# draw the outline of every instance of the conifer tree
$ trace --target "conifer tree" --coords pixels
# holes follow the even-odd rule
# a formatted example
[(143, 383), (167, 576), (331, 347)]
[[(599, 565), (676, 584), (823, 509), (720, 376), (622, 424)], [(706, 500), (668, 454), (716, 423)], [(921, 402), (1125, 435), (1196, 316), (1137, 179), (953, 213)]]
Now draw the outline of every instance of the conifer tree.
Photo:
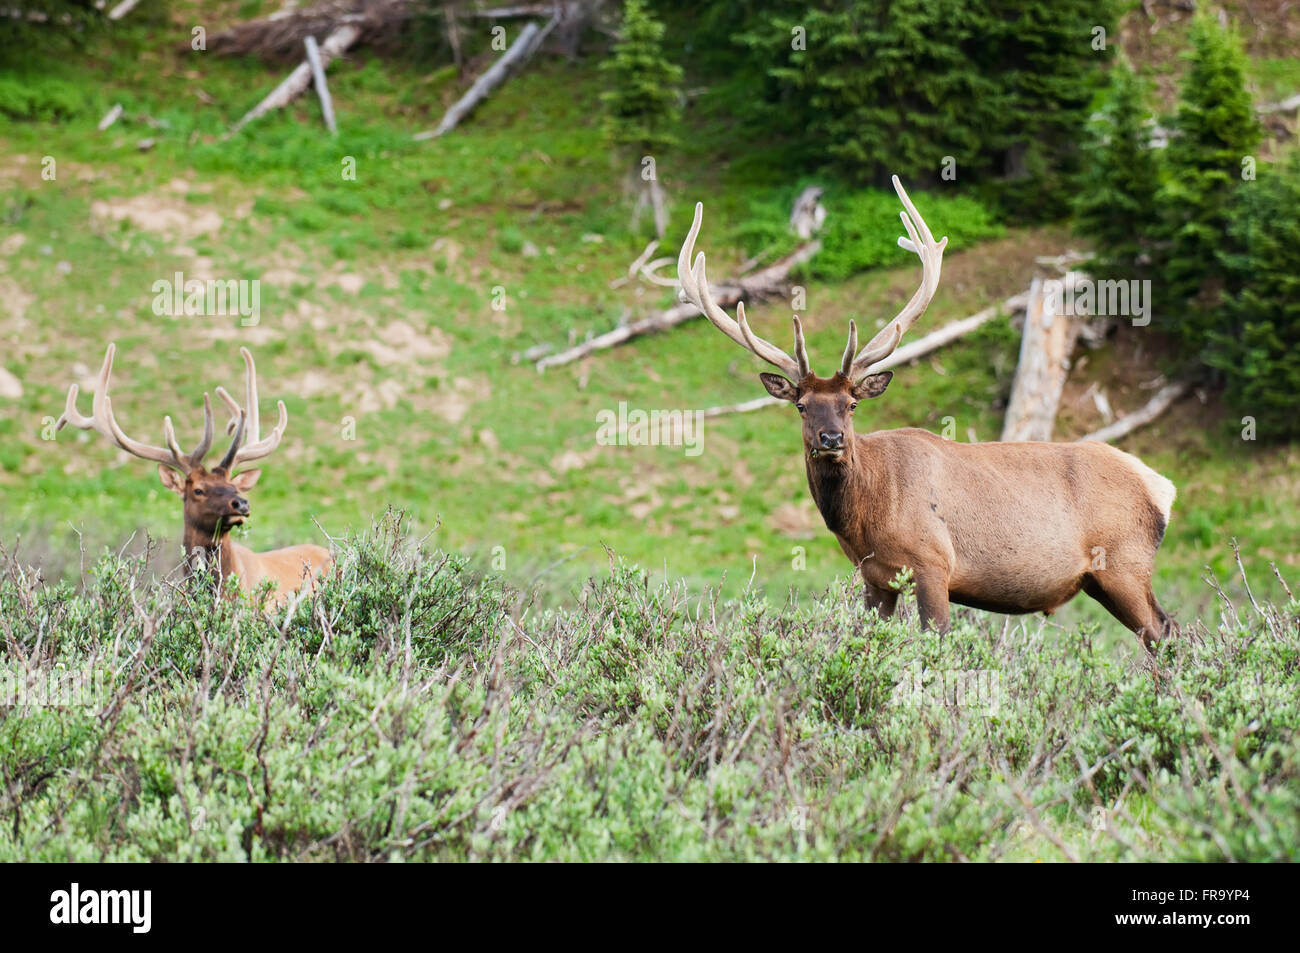
[(1078, 232), (1094, 241), (1095, 251), (1092, 269), (1107, 278), (1127, 280), (1151, 276), (1146, 260), (1157, 221), (1156, 195), (1160, 187), (1160, 168), (1149, 143), (1150, 135), (1146, 85), (1125, 60), (1119, 60), (1111, 71), (1106, 100), (1096, 121), (1090, 124), (1083, 173), (1073, 202)]
[(662, 238), (666, 225), (663, 192), (659, 183), (658, 164), (660, 152), (676, 145), (680, 113), (680, 86), (683, 75), (681, 67), (669, 61), (663, 51), (664, 28), (642, 0), (628, 0), (624, 8), (622, 25), (611, 55), (600, 67), (610, 85), (601, 97), (606, 110), (605, 131), (608, 141), (631, 165), (638, 187), (637, 214), (647, 201), (653, 206), (657, 234)]
[(1174, 135), (1165, 151), (1167, 174), (1159, 199), (1165, 243), (1158, 265), (1159, 284), (1154, 288), (1160, 309), (1168, 316), (1169, 327), (1187, 355), (1197, 355), (1208, 343), (1225, 277), (1220, 256), (1226, 245), (1235, 192), (1242, 186), (1243, 160), (1251, 160), (1261, 132), (1245, 82), (1245, 57), (1238, 37), (1206, 12), (1193, 21), (1191, 65), (1182, 81)]

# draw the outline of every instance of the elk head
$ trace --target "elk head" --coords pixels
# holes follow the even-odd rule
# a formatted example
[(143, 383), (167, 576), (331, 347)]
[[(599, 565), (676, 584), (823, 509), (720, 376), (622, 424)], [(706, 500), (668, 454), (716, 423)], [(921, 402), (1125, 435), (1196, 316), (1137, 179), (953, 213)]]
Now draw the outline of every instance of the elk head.
[(794, 403), (802, 418), (805, 451), (810, 458), (841, 462), (854, 446), (853, 413), (859, 401), (881, 396), (891, 379), (893, 373), (878, 366), (896, 352), (902, 337), (926, 310), (938, 287), (946, 237), (937, 242), (895, 175), (892, 182), (905, 210), (899, 213), (908, 237), (897, 239), (900, 247), (918, 254), (924, 267), (920, 286), (903, 310), (858, 352), (856, 323), (850, 320), (848, 341), (839, 370), (830, 377), (819, 377), (811, 371), (799, 316), (793, 317), (795, 357), (753, 334), (747, 323), (743, 302), (738, 303), (736, 320), (731, 319), (717, 304), (710, 293), (702, 251), (691, 264), (695, 242), (702, 223), (702, 203), (697, 203), (694, 220), (677, 261), (683, 295), (731, 340), (778, 368), (783, 374), (763, 373), (759, 377), (771, 396)]
[(100, 371), (89, 417), (81, 415), (76, 408), (79, 386), (74, 383), (69, 389), (64, 412), (55, 427), (61, 430), (67, 423), (81, 429), (93, 429), (129, 454), (159, 463), (158, 471), (163, 485), (183, 498), (187, 540), (203, 540), (215, 545), (233, 526), (242, 524), (251, 512), (245, 493), (255, 485), (261, 473), (260, 468), (234, 473), (240, 465), (268, 456), (277, 448), (287, 423), (287, 410), (282, 400), (278, 403), (279, 422), (266, 439), (260, 439), (256, 374), (252, 356), (246, 348), (240, 348), (246, 366), (245, 385), (246, 410), (219, 386), (215, 391), (233, 415), (226, 431), (234, 436), (221, 462), (209, 470), (202, 465), (215, 437), (210, 397), (204, 393), (204, 436), (188, 455), (179, 448), (170, 416), (165, 417), (163, 428), (165, 447), (143, 444), (125, 435), (114, 417), (109, 390), (115, 346), (110, 342)]

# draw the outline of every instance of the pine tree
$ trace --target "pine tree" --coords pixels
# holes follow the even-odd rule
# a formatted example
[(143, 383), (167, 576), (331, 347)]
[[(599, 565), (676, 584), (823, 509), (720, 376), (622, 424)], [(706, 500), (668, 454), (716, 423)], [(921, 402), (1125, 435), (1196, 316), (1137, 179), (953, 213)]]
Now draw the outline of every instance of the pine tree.
[(1109, 278), (1127, 280), (1151, 276), (1145, 260), (1157, 218), (1156, 196), (1160, 185), (1160, 169), (1149, 143), (1147, 86), (1123, 59), (1111, 69), (1108, 93), (1098, 119), (1091, 124), (1085, 150), (1085, 166), (1074, 201), (1077, 231), (1095, 242), (1094, 270)]
[(634, 165), (633, 173), (643, 186), (638, 199), (638, 212), (647, 198), (654, 207), (656, 230), (661, 238), (666, 226), (662, 192), (658, 179), (658, 154), (678, 144), (677, 131), (680, 120), (680, 86), (683, 75), (681, 67), (669, 61), (663, 51), (664, 28), (642, 0), (629, 0), (624, 8), (622, 25), (611, 55), (600, 67), (611, 85), (601, 96), (606, 111), (605, 134), (611, 145)]
[(758, 18), (741, 36), (754, 59), (776, 83), (773, 90), (755, 84), (755, 91), (778, 101), (754, 125), (808, 140), (813, 161), (833, 160), (843, 174), (861, 183), (887, 184), (890, 173), (942, 181), (946, 158), (951, 156), (958, 185), (979, 185), (996, 194), (1010, 212), (1038, 219), (1065, 213), (1080, 140), (1092, 94), (1091, 84), (1108, 52), (1092, 48), (1095, 27), (1113, 32), (1117, 17), (1113, 0), (812, 0), (804, 10), (786, 10)]
[(1219, 256), (1226, 273), (1227, 287), (1212, 330), (1206, 360), (1224, 375), (1226, 402), (1238, 413), (1255, 417), (1259, 439), (1300, 439), (1300, 415), (1296, 415), (1296, 395), (1300, 393), (1300, 215), (1300, 154), (1294, 154), (1287, 164), (1267, 167), (1260, 171), (1259, 180), (1240, 188), (1232, 208), (1230, 231), (1232, 252)]
[(1175, 134), (1164, 155), (1168, 174), (1158, 199), (1167, 245), (1159, 263), (1160, 284), (1155, 289), (1160, 310), (1171, 318), (1173, 334), (1188, 355), (1196, 355), (1206, 347), (1216, 318), (1216, 308), (1226, 275), (1219, 256), (1226, 243), (1234, 194), (1242, 182), (1243, 160), (1254, 152), (1261, 132), (1245, 82), (1245, 57), (1236, 34), (1221, 27), (1210, 14), (1199, 14), (1193, 22), (1191, 65), (1181, 84)]

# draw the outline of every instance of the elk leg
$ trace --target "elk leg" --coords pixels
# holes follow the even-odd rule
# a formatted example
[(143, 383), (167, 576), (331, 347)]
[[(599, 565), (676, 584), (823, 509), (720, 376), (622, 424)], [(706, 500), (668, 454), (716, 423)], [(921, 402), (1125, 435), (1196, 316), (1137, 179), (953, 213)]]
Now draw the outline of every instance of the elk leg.
[(1171, 632), (1172, 621), (1156, 601), (1150, 586), (1149, 578), (1144, 580), (1111, 576), (1104, 583), (1095, 575), (1091, 575), (1084, 581), (1084, 591), (1102, 605), (1119, 621), (1140, 637), (1148, 653), (1154, 654), (1154, 644)]
[(868, 610), (874, 609), (883, 620), (892, 617), (896, 607), (898, 593), (891, 589), (883, 589), (866, 582), (864, 594), (865, 605)]
[(915, 576), (918, 611), (922, 627), (930, 627), (941, 633), (946, 633), (950, 626), (950, 616), (949, 593), (946, 578), (935, 573), (917, 574)]

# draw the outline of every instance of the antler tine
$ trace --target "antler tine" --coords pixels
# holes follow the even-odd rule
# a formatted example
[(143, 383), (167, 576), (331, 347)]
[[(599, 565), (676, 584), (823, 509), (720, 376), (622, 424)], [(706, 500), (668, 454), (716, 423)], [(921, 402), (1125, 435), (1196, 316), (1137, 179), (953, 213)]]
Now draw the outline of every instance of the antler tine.
[[(84, 416), (77, 410), (76, 403), (79, 392), (79, 384), (73, 383), (70, 387), (66, 398), (64, 411), (56, 423), (56, 430), (60, 430), (69, 423), (82, 430), (94, 429), (109, 440), (113, 439), (112, 433), (106, 428), (101, 428), (99, 419), (94, 413), (94, 399), (92, 394), (92, 416)], [(107, 347), (104, 360), (97, 378), (97, 390), (101, 392), (107, 389), (116, 344), (110, 343)]]
[(226, 453), (218, 465), (217, 469), (228, 473), (236, 463), (238, 450), (244, 435), (246, 420), (246, 414), (242, 409), (238, 416), (233, 439)]
[(797, 380), (806, 375), (806, 370), (801, 372), (800, 363), (780, 349), (753, 334), (748, 328), (743, 311), (743, 304), (738, 304), (738, 320), (732, 320), (713, 298), (708, 285), (704, 252), (697, 254), (693, 268), (691, 262), (695, 243), (702, 223), (703, 203), (697, 203), (692, 226), (678, 256), (678, 275), (684, 297), (704, 314), (706, 318), (735, 343), (745, 348)]
[(278, 403), (279, 419), (277, 425), (267, 437), (254, 443), (250, 443), (246, 445), (236, 453), (233, 466), (239, 466), (270, 455), (279, 445), (288, 422), (287, 409), (282, 399)]
[[(251, 353), (246, 347), (241, 347), (240, 351), (245, 363), (245, 380), (243, 412), (247, 415), (246, 431), (249, 443), (257, 443), (260, 439), (260, 417), (258, 407), (259, 400), (257, 388), (255, 366)], [(233, 434), (241, 411), (241, 406), (222, 387), (218, 387), (217, 392), (230, 411), (231, 417), (226, 426), (226, 434)]]
[(857, 333), (856, 322), (850, 318), (849, 336), (847, 346), (844, 352), (840, 370), (840, 374), (845, 377), (850, 377), (852, 370), (852, 366), (856, 355), (858, 338)]
[(245, 387), (246, 406), (242, 407), (222, 386), (215, 389), (217, 394), (233, 415), (227, 427), (228, 434), (242, 425), (246, 433), (247, 443), (241, 448), (231, 446), (235, 451), (231, 468), (268, 456), (277, 448), (287, 425), (287, 409), (283, 401), (278, 401), (279, 420), (272, 432), (265, 439), (261, 438), (258, 405), (259, 401), (255, 366), (252, 355), (247, 348), (241, 347), (240, 351), (246, 366)]
[(794, 356), (798, 365), (799, 380), (808, 375), (811, 371), (801, 320), (795, 314), (792, 319), (794, 331), (795, 352)]
[(247, 427), (247, 437), (250, 444), (257, 444), (261, 439), (260, 428), (259, 400), (254, 360), (248, 347), (241, 347), (240, 352), (245, 362), (246, 376), (245, 387), (246, 407), (248, 416)]
[(902, 337), (924, 313), (937, 290), (940, 278), (943, 252), (947, 242), (947, 236), (936, 242), (930, 230), (903, 187), (896, 174), (891, 181), (905, 209), (899, 214), (908, 236), (897, 239), (901, 248), (916, 253), (921, 260), (923, 272), (920, 285), (908, 303), (888, 325), (875, 335), (852, 362), (848, 376), (856, 379), (866, 374), (870, 367), (887, 357), (897, 349)]
[[(203, 435), (199, 443), (188, 457), (190, 467), (198, 467), (211, 446), (214, 434), (214, 419), (209, 395), (204, 393), (204, 428)], [(168, 442), (174, 453), (180, 456), (179, 451), (175, 444), (174, 435)], [(165, 421), (165, 428), (170, 430), (171, 422), (169, 416)]]
[(70, 386), (63, 413), (56, 424), (56, 430), (70, 423), (80, 429), (93, 429), (122, 449), (135, 456), (167, 465), (187, 472), (190, 466), (181, 456), (168, 449), (138, 442), (128, 437), (116, 422), (108, 392), (110, 387), (112, 366), (115, 353), (115, 344), (111, 343), (107, 346), (104, 360), (99, 373), (96, 390), (92, 398), (92, 416), (86, 417), (76, 410), (76, 399), (79, 393), (79, 386), (75, 383)]
[[(124, 433), (118, 424), (112, 411), (111, 398), (105, 395), (102, 401), (103, 416), (115, 442), (122, 449), (135, 456), (167, 465), (186, 473), (193, 468), (191, 464), (182, 456), (169, 449), (135, 441)], [(96, 393), (96, 402), (100, 403), (100, 395)]]

